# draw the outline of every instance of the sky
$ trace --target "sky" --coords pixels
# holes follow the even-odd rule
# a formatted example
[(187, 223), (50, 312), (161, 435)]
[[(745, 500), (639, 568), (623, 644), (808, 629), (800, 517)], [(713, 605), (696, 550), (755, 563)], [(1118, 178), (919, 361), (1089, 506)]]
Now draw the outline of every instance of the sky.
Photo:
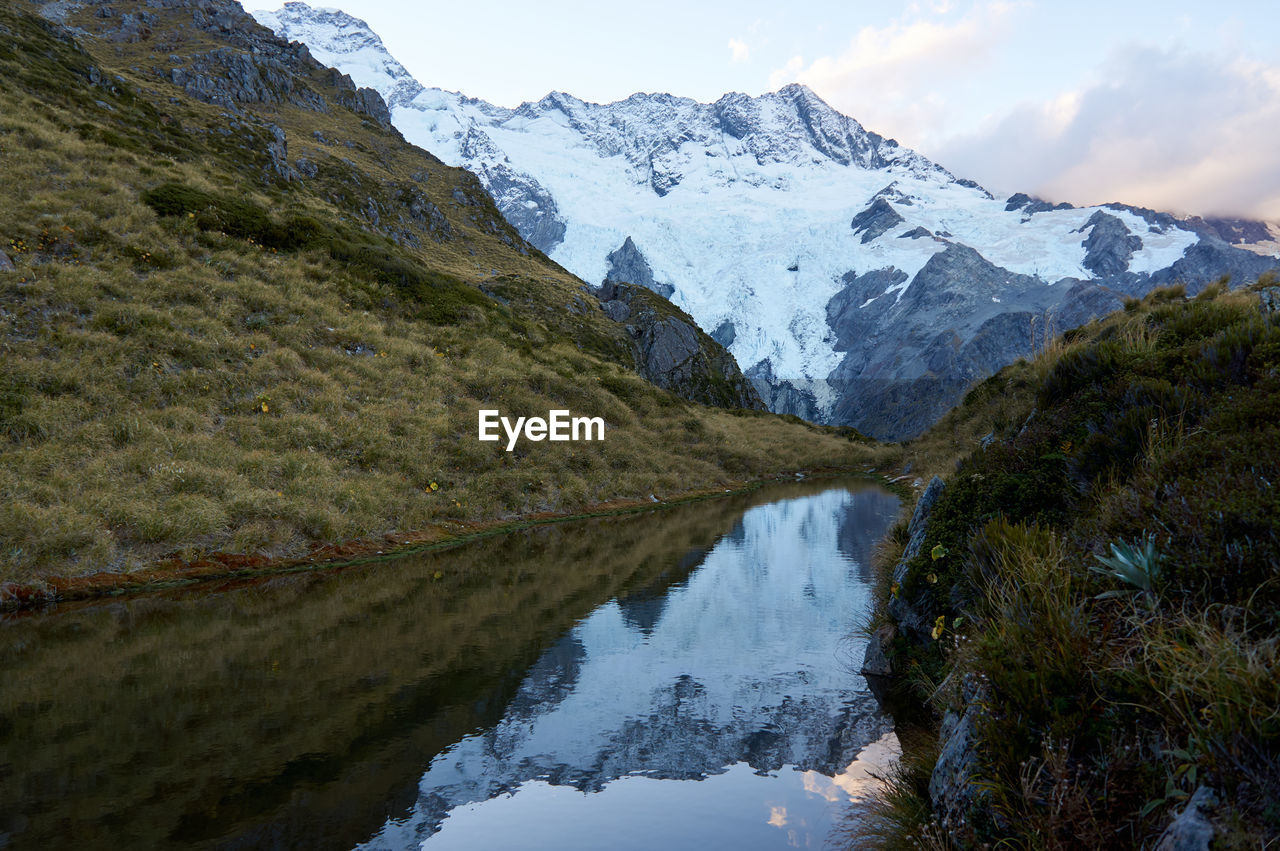
[(511, 107), (558, 90), (602, 104), (639, 92), (665, 92), (709, 102), (732, 90), (758, 95), (798, 81), (868, 129), (896, 139), (961, 176), (977, 180), (1000, 198), (1019, 191), (1082, 205), (1118, 201), (1184, 214), (1233, 215), (1280, 220), (1280, 14), (1277, 0), (1162, 0), (924, 0), (912, 3), (661, 0), (629, 4), (573, 0), (449, 3), (414, 0), (313, 0), (313, 5), (337, 6), (369, 23), (390, 51), (421, 82)]

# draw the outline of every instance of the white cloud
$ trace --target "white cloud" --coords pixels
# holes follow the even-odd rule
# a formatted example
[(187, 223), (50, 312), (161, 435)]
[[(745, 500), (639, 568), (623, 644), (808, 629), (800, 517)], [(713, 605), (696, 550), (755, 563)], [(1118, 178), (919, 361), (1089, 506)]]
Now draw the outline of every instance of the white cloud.
[(987, 2), (956, 18), (948, 1), (927, 4), (914, 4), (908, 8), (908, 18), (882, 27), (864, 27), (856, 33), (847, 49), (837, 56), (823, 56), (807, 64), (797, 56), (769, 76), (773, 89), (794, 81), (808, 85), (837, 107), (873, 130), (907, 138), (917, 144), (940, 135), (948, 125), (949, 110), (940, 88), (955, 85), (957, 78), (975, 72), (989, 60), (1011, 31), (1010, 16), (1023, 3)]
[(728, 47), (731, 52), (731, 61), (737, 63), (747, 61), (750, 55), (750, 47), (743, 41), (732, 37), (728, 42)]
[(1221, 55), (1131, 46), (1116, 52), (1101, 70), (1101, 82), (1040, 102), (1023, 103), (972, 134), (941, 143), (925, 152), (955, 173), (977, 179), (996, 192), (1026, 191), (1075, 203), (1124, 202), (1173, 211), (1280, 219), (1280, 96), (1280, 67), (1236, 61)]

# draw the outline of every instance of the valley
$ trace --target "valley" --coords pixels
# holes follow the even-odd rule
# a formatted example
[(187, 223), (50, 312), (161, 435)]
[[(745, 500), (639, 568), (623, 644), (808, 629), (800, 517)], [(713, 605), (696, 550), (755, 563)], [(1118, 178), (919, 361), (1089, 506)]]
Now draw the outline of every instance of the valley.
[(299, 2), (253, 11), (232, 0), (13, 0), (0, 11), (0, 634), (0, 848), (501, 847), (1266, 848), (1280, 837), (1280, 498), (1280, 227), (1243, 217), (1165, 213), (1124, 201), (1079, 207), (1018, 192), (1003, 198), (839, 111), (803, 82), (706, 101), (653, 91), (599, 104), (559, 90), (509, 108), (415, 79), (360, 17)]

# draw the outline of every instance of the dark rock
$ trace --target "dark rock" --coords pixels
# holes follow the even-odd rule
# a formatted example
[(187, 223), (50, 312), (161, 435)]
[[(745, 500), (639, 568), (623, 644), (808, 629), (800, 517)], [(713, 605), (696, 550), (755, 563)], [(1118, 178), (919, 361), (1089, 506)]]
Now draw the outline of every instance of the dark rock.
[(775, 375), (771, 360), (766, 358), (749, 368), (745, 373), (771, 412), (793, 415), (814, 422), (820, 418), (817, 397), (819, 389), (826, 390), (824, 381), (796, 378), (786, 378)]
[(1054, 204), (1024, 193), (1017, 193), (1007, 199), (1006, 208), (1007, 213), (1021, 209), (1026, 217), (1042, 212), (1066, 209), (1074, 209), (1073, 205), (1065, 202)]
[(0, 251), (0, 272), (16, 271), (16, 266), (5, 252)]
[(919, 555), (922, 548), (927, 530), (928, 521), (933, 508), (945, 488), (945, 482), (939, 477), (935, 475), (917, 501), (908, 528), (908, 543), (903, 552), (902, 561), (909, 561)]
[(620, 247), (606, 256), (609, 265), (604, 282), (610, 281), (636, 284), (659, 294), (664, 298), (669, 298), (675, 292), (672, 285), (655, 281), (652, 270), (647, 260), (629, 235)]
[[(1148, 225), (1148, 232), (1164, 233), (1170, 228), (1179, 226), (1179, 221), (1170, 214), (1159, 212), (1146, 208), (1117, 203), (1110, 203), (1102, 205), (1108, 209), (1128, 212), (1141, 217)], [(1195, 227), (1189, 228), (1194, 231)]]
[(637, 285), (606, 279), (599, 292), (601, 308), (609, 318), (625, 322), (633, 343), (637, 371), (648, 380), (690, 401), (721, 407), (734, 407), (765, 410), (764, 404), (751, 382), (742, 373), (732, 355), (719, 343), (699, 329), (690, 317), (657, 293)]
[(287, 139), (286, 135), (282, 128), (274, 124), (268, 124), (267, 128), (271, 135), (271, 139), (266, 146), (266, 151), (270, 160), (271, 166), (276, 175), (286, 180), (296, 179), (297, 175), (288, 162)]
[(297, 173), (306, 178), (314, 178), (318, 173), (318, 167), (314, 162), (306, 158), (300, 158), (295, 161), (294, 166)]
[(732, 321), (724, 321), (711, 333), (711, 337), (726, 348), (730, 347), (736, 338), (736, 330)]
[(1127, 272), (1132, 255), (1143, 246), (1140, 238), (1132, 234), (1121, 220), (1097, 210), (1078, 231), (1092, 230), (1082, 244), (1087, 252), (1082, 265), (1100, 278), (1106, 278)]
[(938, 817), (944, 830), (964, 848), (973, 838), (971, 826), (978, 810), (982, 808), (988, 796), (983, 787), (974, 782), (977, 765), (978, 728), (989, 695), (985, 684), (973, 673), (965, 675), (962, 685), (962, 706), (959, 710), (952, 708), (945, 713), (939, 734), (940, 752), (930, 777), (929, 792), (934, 814)]
[(900, 235), (899, 238), (908, 238), (912, 239), (927, 238), (932, 238), (933, 234), (921, 225)]
[[(1274, 287), (1262, 289), (1259, 295), (1261, 304), (1263, 311), (1268, 313), (1275, 312), (1280, 312), (1280, 288)], [(1, 263), (0, 268), (4, 268)]]
[(862, 233), (861, 243), (865, 244), (882, 235), (889, 230), (905, 221), (884, 198), (876, 198), (868, 207), (854, 217), (851, 222), (851, 227), (855, 233)]
[(887, 185), (873, 196), (872, 200), (882, 199), (905, 206), (913, 206), (913, 197), (903, 191), (896, 180)]
[(462, 141), (461, 154), (484, 185), (502, 213), (524, 238), (544, 253), (549, 253), (564, 240), (566, 227), (553, 197), (535, 178), (512, 168), (507, 158), (493, 143), (487, 134), (478, 128), (472, 127)]
[(972, 179), (963, 178), (955, 180), (957, 184), (964, 187), (980, 191), (988, 200), (993, 200), (994, 196), (982, 186)]
[(122, 14), (119, 19), (120, 24), (116, 29), (104, 31), (103, 36), (106, 41), (121, 43), (134, 43), (148, 39), (152, 36), (152, 26), (157, 22), (154, 14), (143, 12)]
[[(894, 268), (844, 276), (845, 287), (827, 304), (827, 319), (835, 337), (835, 349), (847, 353), (841, 363), (827, 376), (837, 400), (827, 421), (851, 425), (881, 440), (899, 440), (918, 434), (954, 405), (973, 382), (986, 377), (1043, 343), (1050, 326), (1061, 331), (1055, 316), (1046, 315), (1051, 305), (1070, 298), (1068, 286), (1047, 287), (1039, 279), (1002, 270), (965, 245), (951, 244), (932, 257), (904, 290), (891, 293), (908, 280), (906, 274)], [(1104, 313), (1121, 305), (1121, 295), (1082, 289), (1073, 297), (1083, 304), (1072, 316), (1096, 309)]]
[(1184, 224), (1203, 236), (1211, 236), (1232, 245), (1250, 244), (1271, 241), (1275, 239), (1266, 223), (1261, 221), (1231, 218), (1208, 218), (1192, 217), (1184, 221)]
[(1280, 271), (1280, 258), (1259, 255), (1247, 250), (1234, 247), (1216, 238), (1202, 238), (1200, 242), (1187, 249), (1183, 256), (1170, 267), (1155, 273), (1143, 281), (1143, 293), (1154, 287), (1180, 283), (1186, 286), (1188, 294), (1196, 294), (1208, 284), (1224, 276), (1228, 277), (1233, 285), (1241, 285), (1253, 282), (1267, 272)]
[(887, 623), (874, 632), (867, 644), (867, 652), (863, 656), (863, 665), (859, 672), (865, 677), (893, 677), (893, 665), (888, 655), (897, 636), (897, 631), (892, 623)]
[(622, 301), (616, 300), (602, 302), (601, 307), (605, 314), (611, 319), (617, 322), (625, 322), (630, 318), (631, 312), (629, 305)]
[[(922, 586), (912, 598), (901, 592), (892, 596), (888, 605), (888, 612), (902, 634), (914, 641), (922, 644), (931, 640), (932, 624), (928, 615), (932, 610), (932, 590), (927, 586)], [(933, 508), (945, 487), (943, 480), (935, 475), (917, 501), (908, 529), (908, 542), (900, 559), (892, 571), (892, 581), (901, 588), (905, 582), (909, 571), (910, 562), (920, 554), (927, 532), (929, 518)]]
[(655, 157), (651, 157), (649, 164), (650, 177), (649, 182), (652, 189), (659, 197), (663, 197), (678, 185), (683, 178), (683, 174), (666, 166)]
[(889, 656), (889, 652), (898, 632), (892, 624), (885, 624), (877, 629), (868, 642), (860, 671), (865, 676), (874, 676), (885, 677), (892, 676), (894, 672)]

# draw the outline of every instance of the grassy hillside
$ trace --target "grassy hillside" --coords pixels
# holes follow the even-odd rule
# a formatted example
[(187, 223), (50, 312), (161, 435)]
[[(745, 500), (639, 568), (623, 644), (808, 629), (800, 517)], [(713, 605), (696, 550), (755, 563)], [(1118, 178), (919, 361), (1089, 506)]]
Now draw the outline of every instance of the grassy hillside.
[[(972, 760), (964, 795), (940, 802), (935, 774), (934, 806), (929, 808), (930, 748), (924, 747), (898, 778), (878, 829), (896, 847), (1150, 847), (1198, 787), (1212, 788), (1220, 802), (1210, 814), (1220, 848), (1253, 848), (1280, 835), (1280, 364), (1280, 316), (1271, 307), (1280, 291), (1272, 278), (1235, 293), (1218, 284), (1189, 299), (1180, 287), (1161, 290), (1109, 317), (1069, 333), (1033, 361), (1016, 363), (972, 390), (961, 406), (905, 451), (918, 470), (945, 474), (946, 487), (932, 511), (920, 555), (907, 562), (905, 579), (886, 588), (932, 626), (923, 636), (900, 628), (893, 663), (936, 713), (970, 714), (972, 746), (957, 750), (949, 726), (942, 737), (946, 775), (965, 751)], [(898, 528), (883, 561), (896, 562), (907, 538), (905, 526)]]
[[(503, 518), (536, 511), (569, 511), (614, 498), (645, 498), (803, 467), (860, 463), (871, 453), (833, 430), (691, 404), (637, 377), (625, 327), (607, 318), (585, 286), (519, 238), (472, 177), (405, 143), (350, 83), (258, 27), (234, 3), (164, 3), (130, 13), (96, 6), (70, 11), (63, 27), (43, 21), (25, 2), (0, 5), (0, 245), (17, 267), (0, 277), (0, 582), (137, 567), (167, 553), (192, 558), (210, 550), (293, 555), (317, 544), (453, 520)], [(607, 420), (606, 440), (597, 444), (523, 443), (513, 452), (475, 439), (480, 407), (533, 416), (555, 407)]]

